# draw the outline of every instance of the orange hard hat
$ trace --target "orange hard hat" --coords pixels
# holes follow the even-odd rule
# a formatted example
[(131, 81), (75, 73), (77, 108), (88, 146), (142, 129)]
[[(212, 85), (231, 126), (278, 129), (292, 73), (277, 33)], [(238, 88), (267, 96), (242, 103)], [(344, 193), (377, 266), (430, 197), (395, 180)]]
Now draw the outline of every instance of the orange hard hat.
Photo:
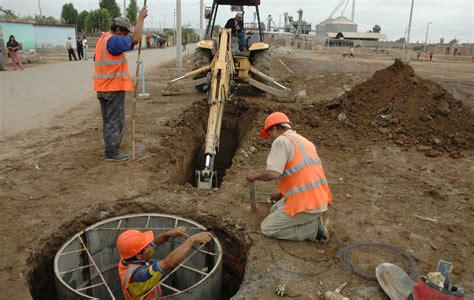
[(269, 136), (269, 132), (268, 132), (271, 127), (278, 124), (285, 123), (292, 124), (288, 117), (283, 113), (281, 112), (274, 112), (267, 117), (265, 121), (264, 129), (260, 132), (260, 136), (264, 138), (268, 138)]
[(117, 247), (121, 258), (126, 259), (130, 258), (138, 254), (148, 245), (154, 240), (154, 235), (153, 231), (142, 232), (138, 230), (127, 230), (120, 235), (117, 240)]

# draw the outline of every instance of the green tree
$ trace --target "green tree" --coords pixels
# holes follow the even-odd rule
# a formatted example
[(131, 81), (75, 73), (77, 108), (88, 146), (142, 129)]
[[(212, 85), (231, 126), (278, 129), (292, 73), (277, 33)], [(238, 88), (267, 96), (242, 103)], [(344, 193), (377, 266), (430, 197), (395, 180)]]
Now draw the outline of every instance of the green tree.
[(376, 33), (380, 33), (381, 32), (381, 28), (380, 26), (376, 24), (376, 25), (373, 26), (372, 31), (372, 32)]
[(109, 16), (113, 19), (120, 16), (121, 14), (120, 9), (115, 0), (99, 0), (99, 6), (101, 9), (105, 9), (109, 12)]
[(68, 4), (64, 4), (62, 8), (61, 17), (65, 22), (67, 24), (75, 24), (77, 19), (78, 13), (79, 12), (75, 9), (73, 4), (71, 3), (66, 3)]
[(86, 11), (84, 10), (78, 15), (77, 20), (77, 28), (78, 32), (84, 32), (85, 30), (85, 21), (87, 17), (90, 14)]
[(86, 30), (86, 32), (94, 34), (100, 31), (108, 31), (111, 23), (111, 17), (109, 13), (106, 9), (96, 9), (98, 10), (90, 11), (88, 14), (85, 19), (84, 25)]
[(4, 18), (9, 19), (18, 19), (19, 17), (14, 11), (10, 10), (3, 10), (4, 14)]
[(132, 25), (136, 26), (136, 21), (139, 8), (138, 10), (137, 0), (130, 0), (130, 3), (127, 9), (127, 12), (126, 17), (128, 18)]

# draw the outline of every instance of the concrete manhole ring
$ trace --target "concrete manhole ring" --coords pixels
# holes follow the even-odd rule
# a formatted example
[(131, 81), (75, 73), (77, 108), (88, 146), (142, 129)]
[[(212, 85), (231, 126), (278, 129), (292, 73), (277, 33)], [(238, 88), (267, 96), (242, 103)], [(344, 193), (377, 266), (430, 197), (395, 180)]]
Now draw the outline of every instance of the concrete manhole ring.
[[(127, 229), (152, 230), (155, 235), (180, 226), (185, 226), (190, 235), (206, 230), (204, 226), (191, 220), (167, 214), (132, 214), (108, 219), (95, 224), (76, 234), (59, 249), (54, 259), (54, 268), (56, 288), (59, 299), (123, 299), (117, 267), (119, 256), (116, 246), (116, 240), (120, 234)], [(174, 269), (166, 274), (160, 283), (163, 299), (220, 299), (222, 286), (222, 267), (223, 255), (222, 246), (215, 236), (212, 241), (205, 245), (194, 246), (182, 263)], [(161, 259), (183, 242), (185, 238), (175, 238), (158, 247), (153, 259)]]

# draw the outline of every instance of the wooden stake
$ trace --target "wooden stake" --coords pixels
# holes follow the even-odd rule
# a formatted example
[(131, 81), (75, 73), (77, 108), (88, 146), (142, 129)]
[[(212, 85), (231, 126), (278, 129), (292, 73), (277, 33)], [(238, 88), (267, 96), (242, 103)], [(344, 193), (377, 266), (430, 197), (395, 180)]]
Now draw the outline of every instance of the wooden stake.
[[(142, 36), (140, 39), (138, 49), (136, 73), (134, 92), (134, 98), (132, 104), (132, 160), (136, 160), (136, 106), (138, 94), (139, 75), (139, 71), (141, 60), (141, 54)], [(146, 6), (147, 0), (144, 0), (144, 6)]]

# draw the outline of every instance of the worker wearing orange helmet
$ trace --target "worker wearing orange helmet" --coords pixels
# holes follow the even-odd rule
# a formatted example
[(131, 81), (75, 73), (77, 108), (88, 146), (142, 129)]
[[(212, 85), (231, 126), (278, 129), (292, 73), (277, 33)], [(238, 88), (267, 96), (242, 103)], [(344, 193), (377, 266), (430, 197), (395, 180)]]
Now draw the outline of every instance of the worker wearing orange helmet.
[(117, 240), (117, 247), (121, 258), (118, 264), (122, 290), (125, 300), (140, 299), (154, 299), (161, 296), (161, 292), (159, 288), (158, 284), (163, 277), (163, 274), (179, 264), (185, 257), (194, 244), (199, 243), (205, 244), (212, 239), (212, 235), (208, 232), (204, 232), (198, 233), (187, 238), (183, 243), (161, 260), (153, 260), (151, 259), (157, 247), (165, 243), (171, 238), (187, 236), (186, 227), (178, 227), (174, 229), (160, 234), (155, 237), (153, 231), (142, 232), (138, 230), (128, 230), (122, 233)]
[(332, 201), (331, 193), (323, 169), (321, 161), (317, 153), (315, 145), (308, 140), (291, 129), (292, 124), (288, 117), (282, 112), (274, 112), (266, 118), (264, 128), (260, 133), (260, 137), (273, 139), (271, 149), (267, 159), (266, 169), (261, 171), (253, 170), (249, 171), (246, 177), (250, 183), (257, 180), (264, 181), (275, 180), (279, 191), (271, 196), (271, 200), (278, 201), (271, 207), (271, 212), (263, 221), (261, 225), (262, 233), (266, 236), (289, 240), (309, 240), (324, 243), (328, 241), (328, 233), (321, 219), (321, 214), (327, 210)]

